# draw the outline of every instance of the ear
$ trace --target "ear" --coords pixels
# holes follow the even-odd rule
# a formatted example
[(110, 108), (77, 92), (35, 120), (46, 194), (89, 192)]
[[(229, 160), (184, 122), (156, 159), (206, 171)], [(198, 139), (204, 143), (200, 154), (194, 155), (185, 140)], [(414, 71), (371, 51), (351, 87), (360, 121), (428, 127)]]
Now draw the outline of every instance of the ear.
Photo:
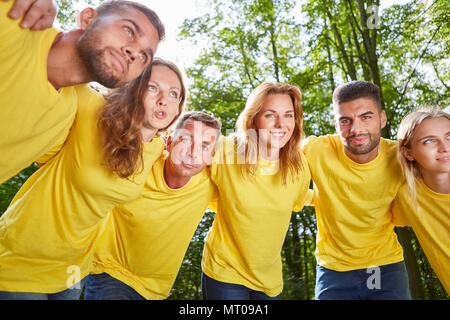
[(92, 24), (93, 20), (97, 18), (99, 16), (98, 15), (97, 11), (93, 8), (88, 7), (81, 11), (76, 20), (78, 28), (84, 31)]
[(386, 126), (387, 120), (386, 114), (384, 110), (383, 109), (380, 113), (381, 124), (381, 128), (384, 128)]
[(402, 154), (406, 159), (410, 161), (414, 161), (415, 160), (413, 156), (411, 154), (409, 149), (405, 147), (401, 147), (401, 150), (400, 150)]

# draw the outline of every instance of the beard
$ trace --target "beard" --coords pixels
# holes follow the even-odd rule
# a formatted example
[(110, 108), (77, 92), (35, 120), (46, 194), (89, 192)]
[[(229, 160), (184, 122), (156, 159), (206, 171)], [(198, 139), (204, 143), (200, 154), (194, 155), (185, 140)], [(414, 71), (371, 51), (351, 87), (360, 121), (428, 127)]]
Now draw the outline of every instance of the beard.
[(97, 34), (95, 32), (95, 26), (92, 26), (81, 36), (76, 45), (78, 54), (82, 62), (93, 81), (95, 81), (108, 88), (116, 88), (119, 84), (121, 79), (114, 75), (110, 67), (104, 63), (104, 59), (105, 50), (96, 48), (95, 44), (99, 42)]
[[(362, 134), (349, 136), (345, 138), (345, 142), (344, 147), (350, 152), (355, 155), (360, 155), (369, 153), (378, 146), (380, 141), (381, 135), (381, 133), (376, 134), (372, 134), (368, 133), (369, 134)], [(367, 143), (363, 145), (357, 146), (352, 146), (351, 143), (351, 139), (355, 138), (356, 137), (362, 137), (360, 136), (365, 136), (369, 138)]]

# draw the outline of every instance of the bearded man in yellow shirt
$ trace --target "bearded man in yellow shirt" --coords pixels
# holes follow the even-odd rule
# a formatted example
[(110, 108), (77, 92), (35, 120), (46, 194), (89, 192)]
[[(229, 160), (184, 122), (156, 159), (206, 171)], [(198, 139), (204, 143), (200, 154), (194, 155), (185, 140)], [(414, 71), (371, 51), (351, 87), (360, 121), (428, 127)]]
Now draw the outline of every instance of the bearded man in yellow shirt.
[(0, 184), (10, 178), (48, 152), (51, 148), (64, 142), (74, 120), (78, 103), (78, 91), (94, 91), (87, 86), (88, 82), (95, 81), (108, 88), (118, 87), (138, 77), (151, 62), (159, 42), (163, 39), (165, 32), (162, 24), (155, 12), (143, 5), (130, 1), (121, 1), (105, 2), (95, 9), (89, 8), (82, 10), (78, 18), (78, 29), (67, 32), (60, 32), (53, 28), (36, 31), (21, 28), (25, 20), (15, 20), (10, 17), (14, 11), (14, 1), (0, 1), (0, 152), (2, 156), (0, 160)]
[(381, 106), (379, 87), (369, 82), (353, 81), (337, 87), (333, 93), (334, 121), (337, 134), (318, 137), (309, 136), (304, 149), (309, 165), (314, 185), (314, 203), (316, 211), (318, 229), (315, 254), (317, 262), (316, 287), (316, 299), (410, 299), (408, 278), (403, 258), (403, 250), (397, 239), (391, 219), (390, 206), (404, 180), (401, 169), (396, 157), (396, 142), (381, 138), (381, 129), (386, 125), (386, 115)]

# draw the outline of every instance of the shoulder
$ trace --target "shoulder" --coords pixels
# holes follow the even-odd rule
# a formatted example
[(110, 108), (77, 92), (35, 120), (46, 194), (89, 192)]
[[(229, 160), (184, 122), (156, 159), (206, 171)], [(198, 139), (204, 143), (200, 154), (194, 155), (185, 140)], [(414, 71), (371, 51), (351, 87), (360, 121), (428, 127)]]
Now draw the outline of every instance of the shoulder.
[(308, 156), (311, 152), (324, 150), (324, 148), (331, 148), (335, 149), (337, 145), (338, 145), (340, 141), (340, 137), (336, 134), (327, 134), (329, 135), (317, 136), (310, 136), (306, 139), (305, 140), (302, 145), (305, 155)]

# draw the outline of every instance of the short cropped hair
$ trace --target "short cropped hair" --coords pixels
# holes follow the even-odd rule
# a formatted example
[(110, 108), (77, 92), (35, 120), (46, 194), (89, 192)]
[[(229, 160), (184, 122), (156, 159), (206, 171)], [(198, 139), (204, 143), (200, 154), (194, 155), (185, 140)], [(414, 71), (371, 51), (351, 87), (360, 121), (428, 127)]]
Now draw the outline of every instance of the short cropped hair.
[(367, 81), (350, 81), (352, 82), (345, 83), (339, 86), (334, 90), (332, 99), (334, 108), (336, 108), (341, 103), (352, 101), (361, 98), (369, 98), (373, 100), (381, 111), (382, 108), (380, 95), (380, 91), (379, 87), (375, 84)]
[(156, 29), (158, 33), (159, 41), (163, 41), (165, 37), (165, 28), (159, 17), (156, 12), (146, 6), (139, 3), (133, 1), (119, 0), (113, 0), (102, 3), (96, 9), (99, 16), (107, 14), (112, 12), (116, 12), (121, 10), (127, 7), (131, 7), (143, 13), (148, 19)]
[(191, 120), (200, 122), (205, 125), (213, 129), (215, 129), (216, 133), (216, 138), (215, 143), (216, 145), (219, 137), (220, 137), (222, 125), (220, 121), (216, 118), (203, 111), (190, 111), (182, 114), (176, 123), (174, 132), (176, 136), (178, 130), (182, 129), (186, 121)]

